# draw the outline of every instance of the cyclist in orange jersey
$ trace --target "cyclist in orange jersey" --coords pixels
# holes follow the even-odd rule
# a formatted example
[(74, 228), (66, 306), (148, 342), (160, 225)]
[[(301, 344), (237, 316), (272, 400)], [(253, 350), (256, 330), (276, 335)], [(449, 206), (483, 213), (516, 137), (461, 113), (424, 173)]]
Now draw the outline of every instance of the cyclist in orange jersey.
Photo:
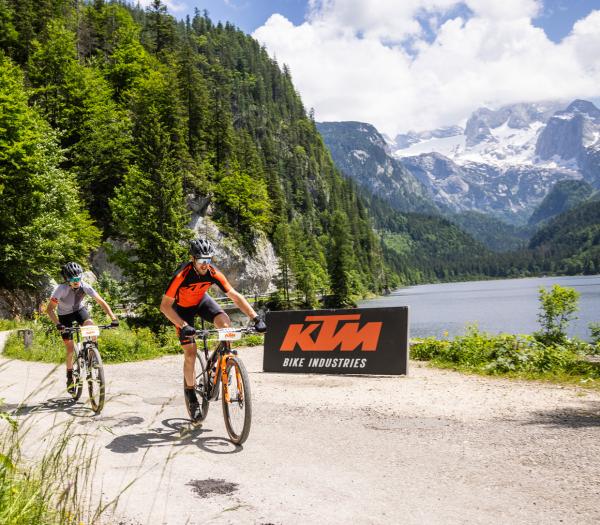
[(258, 332), (266, 332), (266, 325), (242, 294), (236, 291), (221, 272), (211, 265), (214, 249), (208, 239), (195, 239), (190, 242), (190, 261), (179, 266), (169, 284), (161, 302), (160, 310), (176, 327), (184, 353), (184, 366), (185, 394), (194, 415), (201, 410), (194, 388), (195, 374), (196, 344), (193, 338), (195, 334), (194, 320), (197, 315), (219, 328), (231, 327), (231, 320), (215, 300), (206, 293), (213, 284), (218, 286), (248, 318), (253, 321)]

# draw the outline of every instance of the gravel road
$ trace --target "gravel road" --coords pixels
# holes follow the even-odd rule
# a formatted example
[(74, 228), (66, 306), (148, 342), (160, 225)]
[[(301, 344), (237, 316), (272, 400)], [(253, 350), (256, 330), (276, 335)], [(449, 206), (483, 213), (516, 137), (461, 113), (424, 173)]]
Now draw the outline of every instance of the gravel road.
[[(65, 403), (64, 371), (45, 364), (0, 360), (0, 397), (5, 398), (5, 409), (13, 411), (26, 398), (19, 420), (32, 427), (28, 440), (42, 440), (57, 422), (72, 420), (93, 439), (99, 453), (95, 483), (105, 502), (119, 493), (134, 479), (134, 484), (123, 493), (114, 514), (106, 518), (107, 523), (132, 525), (224, 523), (292, 524), (402, 523), (407, 524), (538, 524), (543, 523), (600, 524), (600, 394), (583, 388), (484, 378), (435, 369), (411, 361), (409, 377), (389, 377), (268, 374), (262, 372), (262, 348), (241, 349), (240, 353), (250, 371), (254, 413), (250, 438), (238, 449), (227, 440), (220, 403), (213, 403), (201, 428), (192, 428), (187, 421), (181, 391), (181, 355), (137, 363), (105, 366), (109, 396), (102, 415), (94, 418), (85, 397), (76, 405)], [(29, 397), (50, 372), (48, 385)]]

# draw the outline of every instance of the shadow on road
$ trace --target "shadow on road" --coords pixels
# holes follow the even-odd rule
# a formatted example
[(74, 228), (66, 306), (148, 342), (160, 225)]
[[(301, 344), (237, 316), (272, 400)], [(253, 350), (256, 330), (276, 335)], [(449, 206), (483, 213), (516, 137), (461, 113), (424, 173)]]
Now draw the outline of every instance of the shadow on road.
[(11, 415), (16, 416), (25, 416), (38, 413), (57, 412), (64, 412), (76, 417), (89, 417), (95, 415), (94, 411), (88, 406), (75, 402), (71, 397), (51, 398), (43, 402), (35, 404), (23, 404), (19, 405), (13, 404), (9, 404), (3, 405), (3, 410), (10, 410)]
[(161, 421), (162, 426), (148, 429), (143, 432), (121, 435), (112, 440), (106, 447), (113, 452), (122, 454), (135, 453), (142, 449), (167, 446), (195, 446), (207, 452), (214, 454), (231, 454), (240, 452), (244, 447), (234, 445), (227, 438), (215, 436), (204, 436), (213, 431), (192, 424), (189, 419), (172, 418)]
[(571, 408), (561, 408), (554, 411), (547, 411), (534, 413), (534, 417), (525, 424), (532, 425), (544, 425), (556, 427), (583, 428), (596, 427), (600, 427), (600, 402), (596, 401), (588, 401), (587, 407)]

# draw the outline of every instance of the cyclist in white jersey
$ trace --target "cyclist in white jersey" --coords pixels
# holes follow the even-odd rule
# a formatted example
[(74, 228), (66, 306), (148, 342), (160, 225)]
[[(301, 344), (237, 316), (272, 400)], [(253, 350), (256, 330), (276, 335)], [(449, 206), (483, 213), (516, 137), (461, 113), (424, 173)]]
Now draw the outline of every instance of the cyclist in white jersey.
[(73, 341), (73, 334), (64, 332), (64, 328), (71, 327), (75, 321), (81, 326), (93, 324), (89, 313), (83, 304), (83, 300), (86, 295), (94, 299), (103, 309), (110, 318), (112, 326), (118, 326), (119, 322), (110, 307), (94, 289), (93, 287), (82, 280), (83, 270), (79, 263), (69, 262), (62, 267), (61, 272), (66, 282), (57, 286), (52, 295), (46, 311), (49, 317), (55, 324), (61, 335), (66, 348), (67, 389), (71, 392), (74, 388), (72, 377), (73, 357), (74, 346)]

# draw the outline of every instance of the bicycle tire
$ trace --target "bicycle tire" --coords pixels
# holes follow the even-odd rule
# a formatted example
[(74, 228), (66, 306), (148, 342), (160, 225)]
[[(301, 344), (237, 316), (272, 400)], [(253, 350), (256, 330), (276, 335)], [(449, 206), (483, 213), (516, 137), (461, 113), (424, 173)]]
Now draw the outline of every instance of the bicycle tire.
[(74, 353), (72, 373), (73, 375), (73, 383), (75, 388), (73, 392), (70, 393), (72, 397), (73, 401), (78, 401), (82, 395), (83, 389), (83, 377), (85, 373), (85, 362), (79, 353), (78, 349), (75, 349)]
[(202, 351), (196, 351), (196, 357), (195, 370), (196, 374), (195, 385), (194, 385), (197, 398), (201, 401), (201, 415), (193, 420), (188, 398), (185, 392), (186, 383), (184, 377), (184, 397), (187, 411), (190, 418), (195, 422), (200, 422), (204, 421), (207, 415), (209, 406), (209, 401), (207, 397), (208, 390), (208, 372), (206, 369), (206, 358)]
[[(227, 360), (226, 371), (228, 380), (228, 384), (222, 383), (222, 406), (226, 429), (232, 442), (237, 445), (244, 443), (248, 437), (250, 431), (252, 416), (251, 392), (249, 378), (247, 371), (243, 362), (237, 357), (229, 357)], [(242, 420), (241, 425), (233, 422), (234, 410), (240, 414)]]
[(92, 343), (87, 346), (87, 378), (90, 402), (93, 410), (96, 414), (100, 413), (103, 408), (105, 400), (105, 379), (102, 361), (99, 351), (96, 344)]

